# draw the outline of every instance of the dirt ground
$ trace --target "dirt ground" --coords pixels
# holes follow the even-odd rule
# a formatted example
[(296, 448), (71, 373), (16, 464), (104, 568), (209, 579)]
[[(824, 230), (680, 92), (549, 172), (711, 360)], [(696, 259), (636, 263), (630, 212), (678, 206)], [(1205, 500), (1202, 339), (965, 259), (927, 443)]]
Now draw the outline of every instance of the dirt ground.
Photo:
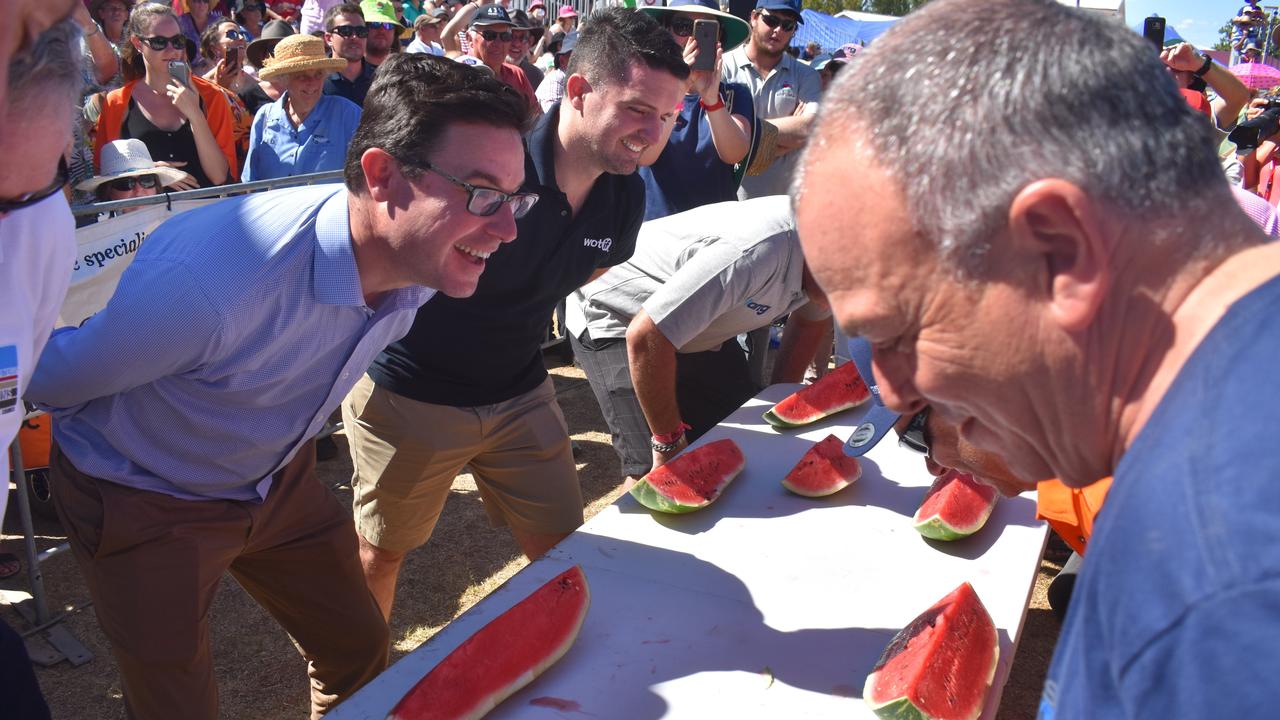
[[(408, 556), (402, 573), (392, 620), (392, 662), (415, 648), (526, 564), (508, 531), (490, 529), (472, 477), (462, 474), (456, 481), (442, 517), (429, 544)], [(298, 719), (308, 716), (308, 690), (304, 663), (287, 634), (227, 576), (222, 583), (212, 609), (212, 640), (223, 718)], [(69, 554), (62, 554), (42, 564), (46, 589), (53, 611), (73, 607), (64, 624), (96, 657), (78, 668), (65, 663), (36, 671), (55, 719), (124, 718), (123, 702), (115, 663), (93, 615), (89, 595)], [(582, 372), (571, 366), (552, 367), (557, 393), (573, 438), (581, 448), (578, 467), (589, 518), (617, 498), (618, 462), (597, 405)], [(1045, 587), (1067, 557), (1065, 545), (1051, 540), (1033, 595), (1023, 634), (997, 718), (1001, 720), (1033, 719), (1059, 627), (1045, 600)], [(348, 505), (350, 500), (350, 463), (344, 439), (338, 436), (339, 456), (320, 464), (320, 477)], [(64, 540), (56, 522), (36, 521), (41, 550)], [(11, 513), (0, 550), (22, 554), (15, 511)], [(11, 608), (0, 608), (5, 621), (21, 631), (24, 622)], [(3, 590), (25, 590), (25, 580), (17, 578), (0, 583)]]

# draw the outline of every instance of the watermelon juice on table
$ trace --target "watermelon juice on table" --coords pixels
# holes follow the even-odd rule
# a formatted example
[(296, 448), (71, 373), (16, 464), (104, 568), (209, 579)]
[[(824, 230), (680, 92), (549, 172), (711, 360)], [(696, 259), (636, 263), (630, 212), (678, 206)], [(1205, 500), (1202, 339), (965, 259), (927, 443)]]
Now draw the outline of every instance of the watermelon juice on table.
[(632, 487), (630, 494), (646, 508), (665, 513), (687, 513), (706, 507), (716, 500), (728, 485), (745, 467), (745, 458), (739, 446), (732, 439), (723, 439), (694, 448), (687, 448), (672, 460), (650, 472)]
[(779, 402), (763, 414), (763, 418), (774, 427), (785, 428), (802, 426), (858, 406), (870, 398), (870, 391), (852, 362), (841, 365), (812, 384), (801, 389)]
[(454, 650), (421, 679), (400, 701), (388, 716), (388, 720), (461, 720), (481, 718), (505, 699), (531, 682), (564, 655), (573, 644), (586, 617), (591, 597), (581, 566), (574, 566), (545, 584), (519, 603), (488, 623)]

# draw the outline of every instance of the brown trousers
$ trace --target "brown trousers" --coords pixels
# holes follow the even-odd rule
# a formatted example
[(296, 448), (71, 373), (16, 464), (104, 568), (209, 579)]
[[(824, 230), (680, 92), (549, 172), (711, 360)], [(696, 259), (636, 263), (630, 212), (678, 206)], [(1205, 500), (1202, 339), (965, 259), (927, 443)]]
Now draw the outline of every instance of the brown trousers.
[(99, 624), (111, 643), (122, 677), (128, 717), (160, 720), (217, 718), (218, 700), (210, 648), (208, 612), (223, 573), (227, 572), (292, 635), (308, 662), (313, 720), (361, 687), (387, 667), (390, 633), (363, 579), (352, 517), (316, 478), (314, 449), (310, 444), (278, 473), (263, 504), (235, 501), (191, 501), (114, 484), (80, 473), (55, 445), (51, 458), (52, 484), (56, 507), (90, 590)]

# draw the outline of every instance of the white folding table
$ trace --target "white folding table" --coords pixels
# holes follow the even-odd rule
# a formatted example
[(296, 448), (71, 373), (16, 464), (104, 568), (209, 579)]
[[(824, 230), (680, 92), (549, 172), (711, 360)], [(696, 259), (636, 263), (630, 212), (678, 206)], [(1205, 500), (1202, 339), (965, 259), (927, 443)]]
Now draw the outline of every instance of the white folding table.
[(1001, 657), (983, 718), (994, 717), (1015, 650), (1047, 535), (1047, 527), (1034, 519), (1034, 494), (1002, 499), (984, 529), (967, 539), (948, 544), (924, 539), (911, 527), (911, 517), (932, 480), (920, 457), (898, 447), (890, 436), (862, 460), (862, 479), (833, 496), (817, 500), (788, 493), (779, 482), (813, 443), (833, 433), (844, 441), (858, 424), (861, 408), (799, 430), (776, 431), (760, 418), (763, 412), (799, 386), (777, 384), (763, 391), (696, 443), (733, 438), (746, 455), (746, 468), (711, 507), (684, 516), (650, 512), (626, 494), (329, 714), (330, 720), (381, 719), (429, 669), (485, 624), (574, 563), (583, 566), (591, 591), (591, 608), (576, 643), (556, 665), (490, 713), (490, 718), (832, 718), (873, 717), (860, 698), (864, 679), (895, 632), (962, 582), (971, 582), (992, 616), (1000, 636)]

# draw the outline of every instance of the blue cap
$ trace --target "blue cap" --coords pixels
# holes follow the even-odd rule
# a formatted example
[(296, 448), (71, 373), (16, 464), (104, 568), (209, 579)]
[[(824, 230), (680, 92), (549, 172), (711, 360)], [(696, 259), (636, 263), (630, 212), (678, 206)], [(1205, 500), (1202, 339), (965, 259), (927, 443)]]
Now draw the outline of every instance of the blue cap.
[(479, 7), (477, 12), (471, 23), (472, 27), (501, 24), (515, 25), (512, 20), (507, 10), (503, 6), (496, 4), (487, 4)]
[(872, 349), (870, 343), (861, 337), (855, 337), (848, 340), (849, 354), (872, 395), (872, 402), (867, 412), (844, 446), (845, 455), (860, 457), (873, 449), (893, 427), (900, 418), (900, 414), (884, 406), (872, 368)]
[(801, 0), (758, 0), (756, 4), (756, 9), (762, 9), (774, 11), (786, 11), (794, 13), (799, 23), (804, 24), (802, 12), (802, 4)]

